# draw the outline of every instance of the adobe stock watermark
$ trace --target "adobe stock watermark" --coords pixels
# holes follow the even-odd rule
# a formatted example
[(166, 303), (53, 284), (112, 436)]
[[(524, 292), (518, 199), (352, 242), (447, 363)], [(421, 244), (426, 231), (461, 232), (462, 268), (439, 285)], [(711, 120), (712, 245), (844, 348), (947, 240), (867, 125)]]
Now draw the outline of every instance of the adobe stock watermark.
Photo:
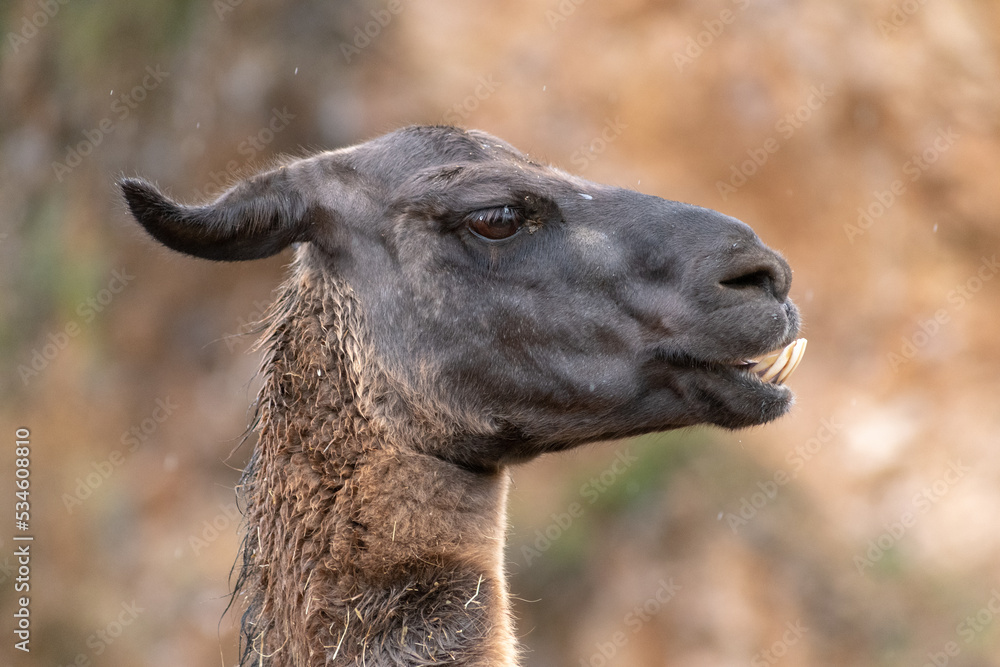
[[(973, 615), (966, 616), (955, 628), (955, 633), (961, 639), (963, 644), (971, 644), (979, 634), (989, 627), (1000, 613), (1000, 590), (993, 588), (990, 592), (990, 599)], [(938, 651), (926, 651), (927, 658), (920, 667), (946, 667), (952, 663), (952, 659), (962, 654), (962, 645), (953, 639), (944, 643)]]
[(979, 633), (983, 632), (1000, 614), (1000, 590), (994, 587), (991, 591), (991, 596), (983, 606), (973, 615), (967, 616), (956, 628), (956, 632), (963, 640), (967, 644), (971, 643)]
[(158, 66), (146, 66), (146, 74), (140, 83), (118, 97), (111, 103), (110, 110), (114, 116), (106, 116), (94, 127), (82, 131), (83, 139), (74, 144), (66, 145), (63, 162), (53, 161), (52, 166), (54, 176), (59, 183), (77, 167), (98, 147), (102, 144), (105, 138), (114, 132), (119, 123), (127, 119), (133, 110), (146, 99), (148, 93), (156, 89), (171, 74)]
[(638, 459), (631, 451), (632, 447), (628, 446), (617, 452), (614, 461), (599, 474), (591, 478), (580, 487), (579, 494), (587, 504), (575, 501), (569, 504), (565, 512), (551, 514), (552, 522), (543, 529), (536, 529), (533, 543), (522, 545), (521, 552), (526, 567), (530, 567), (534, 561), (551, 548), (576, 521), (584, 516), (587, 507), (592, 505), (627, 472)]
[(739, 507), (734, 511), (718, 515), (720, 519), (725, 518), (727, 524), (733, 532), (737, 533), (751, 521), (758, 516), (759, 512), (775, 500), (783, 487), (796, 479), (805, 465), (821, 452), (826, 444), (830, 442), (844, 429), (844, 425), (836, 417), (822, 418), (820, 424), (814, 436), (790, 449), (784, 459), (787, 467), (776, 470), (771, 477), (756, 483), (757, 490), (740, 498)]
[(235, 502), (219, 503), (220, 512), (211, 519), (203, 521), (198, 532), (190, 535), (188, 539), (189, 546), (194, 556), (199, 556), (209, 545), (213, 543), (228, 530), (239, 522), (241, 514)]
[(481, 103), (490, 98), (502, 84), (494, 79), (493, 74), (479, 77), (473, 92), (447, 110), (442, 117), (443, 124), (452, 125), (460, 125), (474, 112), (480, 107)]
[(866, 550), (861, 554), (855, 555), (852, 560), (859, 574), (864, 574), (866, 570), (873, 568), (908, 532), (917, 522), (920, 517), (926, 514), (949, 493), (951, 489), (969, 473), (973, 470), (958, 460), (949, 462), (949, 467), (941, 477), (926, 485), (911, 497), (911, 508), (901, 514), (897, 519), (883, 525), (883, 532), (868, 541)]
[(228, 351), (231, 353), (236, 349), (237, 345), (240, 341), (245, 340), (247, 336), (259, 330), (266, 315), (269, 311), (271, 306), (270, 302), (262, 300), (255, 300), (253, 305), (255, 309), (245, 317), (239, 317), (237, 321), (239, 325), (235, 333), (225, 335), (223, 339)]
[(606, 118), (600, 133), (587, 144), (579, 147), (569, 157), (577, 172), (582, 172), (588, 168), (591, 163), (607, 150), (610, 145), (616, 141), (629, 126), (621, 121), (618, 115), (614, 119)]
[(224, 21), (229, 13), (234, 12), (237, 8), (243, 4), (244, 0), (213, 0), (212, 6), (219, 20)]
[(898, 372), (901, 367), (916, 357), (945, 326), (951, 322), (952, 314), (962, 308), (973, 299), (986, 283), (994, 278), (1000, 270), (1000, 265), (995, 254), (988, 258), (983, 257), (975, 273), (962, 283), (956, 286), (947, 293), (946, 300), (952, 308), (939, 308), (930, 318), (919, 320), (917, 330), (910, 335), (902, 337), (902, 346), (896, 351), (887, 353), (886, 360), (893, 372)]
[(596, 642), (594, 646), (595, 650), (586, 658), (582, 658), (579, 663), (580, 667), (606, 667), (614, 662), (616, 656), (643, 627), (656, 617), (669, 602), (674, 599), (682, 587), (671, 577), (665, 580), (661, 578), (653, 594), (642, 603), (634, 606), (623, 618), (620, 628), (603, 640)]
[(679, 72), (683, 72), (686, 67), (693, 64), (723, 33), (736, 19), (739, 13), (744, 11), (751, 5), (751, 0), (730, 0), (737, 10), (727, 8), (722, 10), (716, 18), (704, 20), (702, 24), (704, 29), (692, 36), (688, 37), (682, 50), (673, 53), (673, 60)]
[(76, 508), (80, 507), (115, 471), (124, 464), (128, 456), (138, 450), (179, 407), (169, 396), (163, 399), (156, 399), (154, 409), (143, 419), (120, 435), (121, 449), (114, 449), (103, 459), (91, 462), (88, 473), (75, 479), (72, 491), (63, 493), (61, 498), (68, 513), (72, 515)]
[(18, 364), (17, 371), (24, 386), (28, 386), (31, 380), (39, 376), (69, 344), (71, 340), (83, 332), (83, 325), (90, 324), (98, 315), (104, 311), (135, 277), (127, 272), (125, 266), (113, 271), (105, 287), (90, 297), (79, 302), (75, 310), (76, 317), (68, 321), (62, 329), (48, 334), (43, 345), (32, 350), (28, 364)]
[(804, 102), (795, 109), (777, 120), (774, 125), (775, 134), (764, 140), (760, 146), (746, 150), (748, 158), (739, 163), (730, 166), (730, 178), (726, 181), (720, 180), (716, 181), (716, 188), (724, 201), (747, 183), (769, 160), (783, 146), (782, 141), (789, 141), (801, 127), (810, 120), (813, 116), (829, 99), (834, 92), (825, 84), (811, 86)]
[(898, 31), (908, 23), (910, 19), (922, 9), (926, 4), (928, 0), (903, 0), (894, 4), (887, 18), (879, 19), (877, 26), (882, 37), (887, 37)]
[(20, 49), (43, 30), (58, 13), (61, 7), (69, 2), (69, 0), (36, 0), (34, 4), (37, 8), (29, 14), (22, 17), (16, 32), (8, 32), (5, 39), (7, 45), (13, 54), (17, 54)]
[(266, 124), (239, 143), (236, 149), (237, 153), (245, 158), (242, 162), (235, 159), (228, 161), (224, 167), (223, 171), (209, 171), (209, 182), (204, 188), (195, 190), (194, 195), (195, 201), (205, 201), (221, 195), (266, 148), (282, 132), (289, 126), (296, 116), (288, 111), (287, 107), (278, 108), (274, 107), (271, 111), (271, 115)]
[[(135, 623), (141, 614), (145, 612), (145, 607), (139, 607), (134, 599), (130, 602), (122, 602), (119, 610), (116, 614), (107, 624), (91, 633), (85, 641), (88, 651), (82, 651), (76, 654), (70, 662), (66, 663), (65, 667), (87, 667), (95, 664), (92, 657), (100, 657), (122, 636), (127, 628)], [(60, 662), (59, 667), (64, 667)]]
[[(974, 613), (967, 616), (956, 626), (955, 633), (965, 646), (971, 644), (976, 638), (980, 634), (990, 626), (1000, 613), (1000, 590), (995, 586), (990, 592), (991, 596), (981, 608)], [(942, 645), (939, 650), (926, 651), (926, 661), (922, 663), (921, 667), (946, 667), (952, 663), (952, 659), (960, 656), (963, 646), (956, 640), (949, 640)]]
[(770, 667), (776, 664), (789, 653), (792, 647), (796, 646), (809, 630), (799, 618), (793, 622), (786, 622), (784, 631), (779, 639), (775, 641), (767, 648), (755, 654), (751, 659), (751, 667)]
[(545, 13), (545, 17), (550, 29), (554, 31), (562, 23), (566, 22), (577, 10), (581, 6), (587, 1), (585, 0), (560, 0), (555, 9), (547, 9)]
[(902, 166), (902, 178), (894, 179), (886, 189), (873, 191), (873, 198), (866, 206), (857, 208), (858, 216), (856, 224), (845, 224), (843, 228), (849, 241), (853, 244), (856, 238), (863, 235), (907, 192), (909, 184), (919, 181), (923, 174), (943, 156), (961, 136), (949, 125), (947, 128), (939, 128), (930, 145), (920, 153), (912, 155)]
[(403, 11), (403, 5), (401, 0), (389, 0), (383, 9), (369, 11), (373, 19), (354, 27), (352, 44), (341, 42), (339, 46), (347, 64), (363, 50), (369, 46), (381, 35), (383, 30), (392, 22), (395, 17)]

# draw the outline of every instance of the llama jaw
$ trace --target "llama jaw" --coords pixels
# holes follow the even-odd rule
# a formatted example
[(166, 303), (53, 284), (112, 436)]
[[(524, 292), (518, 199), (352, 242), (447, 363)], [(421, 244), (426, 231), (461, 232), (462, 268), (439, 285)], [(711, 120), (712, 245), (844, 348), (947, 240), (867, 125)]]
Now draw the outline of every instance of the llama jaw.
[(747, 371), (757, 376), (762, 382), (780, 385), (788, 378), (797, 367), (804, 355), (807, 344), (806, 338), (799, 338), (784, 347), (767, 354), (757, 360), (747, 360), (744, 365)]

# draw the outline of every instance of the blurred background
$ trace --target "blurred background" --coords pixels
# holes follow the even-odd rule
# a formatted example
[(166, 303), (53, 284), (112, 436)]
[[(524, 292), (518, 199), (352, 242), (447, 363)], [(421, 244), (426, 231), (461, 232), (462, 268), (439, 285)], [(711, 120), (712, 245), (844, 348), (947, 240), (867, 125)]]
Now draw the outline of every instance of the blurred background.
[[(0, 9), (0, 499), (0, 623), (5, 665), (234, 665), (238, 614), (225, 613), (239, 538), (234, 487), (250, 451), (238, 446), (258, 384), (252, 329), (282, 277), (290, 255), (232, 266), (194, 261), (160, 248), (129, 221), (113, 187), (115, 176), (142, 174), (184, 201), (201, 201), (278, 158), (351, 144), (409, 123), (449, 123), (485, 129), (543, 161), (592, 179), (717, 209), (750, 223), (796, 270), (792, 294), (803, 312), (810, 351), (791, 381), (798, 404), (778, 423), (741, 432), (698, 429), (580, 448), (514, 470), (508, 560), (524, 666), (1000, 665), (1000, 339), (1000, 223), (1000, 6), (984, 0), (808, 0), (411, 2), (407, 0), (215, 2), (17, 0)], [(15, 431), (31, 430), (31, 654), (13, 651)]]

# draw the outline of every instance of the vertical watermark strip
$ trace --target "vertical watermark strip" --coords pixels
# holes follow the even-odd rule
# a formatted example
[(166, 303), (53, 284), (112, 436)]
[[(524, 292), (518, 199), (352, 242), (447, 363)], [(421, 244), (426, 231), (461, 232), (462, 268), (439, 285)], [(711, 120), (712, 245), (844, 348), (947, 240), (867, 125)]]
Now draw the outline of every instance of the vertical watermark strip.
[(14, 554), (17, 570), (14, 582), (16, 609), (13, 615), (15, 622), (14, 635), (16, 639), (14, 648), (25, 653), (30, 652), (31, 631), (30, 597), (31, 587), (31, 548), (35, 536), (29, 534), (31, 523), (30, 479), (31, 473), (31, 434), (28, 428), (22, 427), (15, 431), (14, 447), (15, 459), (14, 473), (15, 483), (14, 523), (15, 533), (12, 539), (15, 545)]

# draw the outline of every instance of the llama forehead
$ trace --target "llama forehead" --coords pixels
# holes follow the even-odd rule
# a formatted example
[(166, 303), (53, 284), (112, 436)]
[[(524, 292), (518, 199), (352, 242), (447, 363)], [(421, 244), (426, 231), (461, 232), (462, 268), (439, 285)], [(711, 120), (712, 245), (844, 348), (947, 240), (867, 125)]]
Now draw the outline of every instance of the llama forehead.
[(415, 217), (440, 217), (449, 212), (469, 212), (477, 208), (515, 204), (513, 192), (544, 193), (552, 186), (541, 181), (552, 177), (554, 170), (532, 162), (512, 146), (486, 133), (460, 130), (456, 128), (417, 126), (400, 130), (354, 146), (326, 152), (301, 160), (295, 165), (300, 185), (328, 208), (345, 214), (336, 216), (349, 222), (358, 221), (367, 226), (390, 223), (400, 211), (418, 212)]
[(441, 216), (447, 213), (467, 213), (480, 208), (509, 205), (529, 205), (532, 197), (589, 199), (604, 187), (584, 180), (553, 167), (535, 162), (511, 145), (485, 132), (438, 126), (417, 126), (403, 129), (351, 147), (323, 153), (301, 161), (305, 184), (314, 192), (321, 192), (334, 181), (347, 187), (337, 188), (337, 195), (364, 198), (368, 207), (347, 207), (360, 213), (379, 214), (377, 209), (417, 211), (417, 216)]
[(431, 167), (494, 161), (503, 161), (511, 163), (530, 163), (527, 157), (511, 145), (483, 132), (467, 131), (452, 127), (418, 126), (402, 129), (361, 145), (369, 158), (378, 163), (379, 169), (396, 168), (401, 173), (412, 172)]

